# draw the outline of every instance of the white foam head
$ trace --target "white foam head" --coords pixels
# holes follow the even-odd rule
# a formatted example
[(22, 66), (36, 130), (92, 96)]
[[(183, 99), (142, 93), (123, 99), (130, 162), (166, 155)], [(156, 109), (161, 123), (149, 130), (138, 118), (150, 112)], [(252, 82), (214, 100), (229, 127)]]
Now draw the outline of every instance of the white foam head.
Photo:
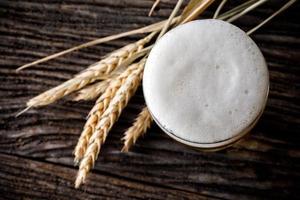
[(223, 21), (211, 20), (198, 20), (176, 27), (163, 36), (155, 45), (151, 51), (146, 63), (143, 80), (143, 89), (147, 105), (153, 117), (167, 132), (180, 139), (194, 143), (214, 143), (230, 139), (236, 136), (248, 127), (258, 117), (264, 106), (268, 90), (269, 78), (265, 61), (260, 51), (254, 42), (241, 30), (235, 26)]

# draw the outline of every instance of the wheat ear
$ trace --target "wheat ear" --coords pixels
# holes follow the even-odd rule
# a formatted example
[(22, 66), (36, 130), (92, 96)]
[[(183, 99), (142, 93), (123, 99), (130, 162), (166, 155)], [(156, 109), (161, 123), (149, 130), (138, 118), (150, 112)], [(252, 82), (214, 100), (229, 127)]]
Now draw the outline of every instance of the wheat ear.
[(87, 121), (84, 127), (80, 137), (74, 151), (75, 158), (74, 159), (75, 164), (79, 162), (80, 159), (82, 159), (87, 147), (89, 139), (94, 131), (97, 124), (102, 115), (105, 111), (108, 108), (109, 104), (114, 97), (119, 88), (124, 84), (129, 76), (138, 69), (140, 68), (140, 64), (138, 63), (134, 63), (136, 64), (133, 64), (129, 67), (121, 74), (112, 81), (109, 86), (105, 91), (97, 100), (94, 106), (89, 113)]
[(91, 100), (95, 99), (104, 92), (109, 85), (111, 79), (107, 79), (93, 84), (85, 87), (77, 92), (73, 99), (74, 101), (87, 100)]
[(147, 107), (145, 107), (139, 114), (132, 126), (124, 133), (124, 137), (122, 138), (124, 141), (124, 145), (121, 151), (124, 152), (128, 152), (131, 146), (135, 144), (138, 138), (144, 134), (145, 134), (146, 130), (150, 127), (151, 123), (153, 120), (151, 116)]
[(152, 33), (146, 37), (136, 42), (137, 43), (130, 44), (113, 53), (106, 58), (92, 65), (72, 79), (69, 80), (56, 87), (49, 90), (31, 99), (27, 103), (27, 107), (35, 107), (47, 105), (69, 94), (82, 88), (87, 85), (108, 75), (120, 65), (124, 60), (124, 62), (136, 53), (142, 50), (144, 45), (151, 40), (155, 33)]
[(114, 123), (116, 122), (122, 111), (127, 104), (129, 100), (135, 92), (141, 81), (142, 75), (143, 70), (145, 61), (143, 59), (139, 64), (139, 68), (135, 71), (130, 74), (126, 81), (117, 92), (115, 97), (114, 97), (98, 123), (95, 131), (89, 141), (89, 145), (80, 164), (79, 169), (75, 183), (75, 187), (78, 188), (80, 184), (84, 183), (87, 175), (90, 170), (94, 165), (96, 159), (97, 159), (100, 149), (101, 145), (105, 142), (107, 136)]

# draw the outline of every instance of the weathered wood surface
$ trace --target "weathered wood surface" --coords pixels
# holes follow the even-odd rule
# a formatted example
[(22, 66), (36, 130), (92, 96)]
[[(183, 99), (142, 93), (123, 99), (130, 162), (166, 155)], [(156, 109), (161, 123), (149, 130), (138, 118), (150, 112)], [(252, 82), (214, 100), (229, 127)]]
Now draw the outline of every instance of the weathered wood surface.
[[(44, 108), (31, 110), (15, 119), (15, 114), (24, 108), (24, 103), (31, 97), (66, 80), (111, 50), (140, 37), (135, 36), (86, 49), (18, 73), (13, 70), (23, 64), (64, 49), (89, 40), (142, 26), (166, 18), (174, 5), (175, 1), (163, 1), (152, 18), (146, 17), (153, 0), (107, 1), (103, 0), (72, 0), (64, 1), (29, 0), (25, 1), (0, 1), (0, 159), (0, 199), (100, 199), (104, 198), (121, 199), (197, 199), (206, 198), (229, 199), (295, 199), (300, 198), (300, 74), (300, 6), (297, 2), (292, 8), (252, 35), (266, 57), (270, 71), (270, 95), (265, 112), (258, 124), (249, 136), (229, 149), (214, 153), (198, 152), (177, 143), (162, 133), (157, 126), (154, 126), (130, 153), (120, 153), (122, 145), (120, 138), (144, 104), (141, 89), (133, 99), (110, 134), (93, 171), (88, 178), (88, 183), (79, 190), (72, 188), (77, 168), (73, 166), (72, 152), (76, 143), (88, 112), (94, 102), (69, 102), (65, 100)], [(274, 11), (284, 1), (273, 1), (244, 17), (235, 23), (246, 31)], [(207, 11), (205, 16), (211, 16), (212, 12)]]

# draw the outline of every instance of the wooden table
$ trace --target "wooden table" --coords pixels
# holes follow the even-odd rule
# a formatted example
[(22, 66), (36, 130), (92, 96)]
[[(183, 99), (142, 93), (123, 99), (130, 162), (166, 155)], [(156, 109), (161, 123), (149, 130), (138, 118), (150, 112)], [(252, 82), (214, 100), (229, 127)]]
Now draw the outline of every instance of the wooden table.
[[(145, 199), (295, 199), (300, 198), (300, 73), (300, 7), (299, 3), (252, 35), (266, 57), (270, 73), (270, 94), (266, 109), (259, 123), (247, 138), (228, 149), (214, 153), (198, 152), (177, 143), (167, 136), (154, 124), (144, 138), (139, 140), (130, 153), (120, 153), (122, 143), (119, 139), (143, 106), (144, 102), (141, 89), (131, 102), (110, 134), (93, 171), (88, 178), (87, 184), (76, 191), (73, 185), (77, 170), (73, 165), (72, 152), (85, 122), (85, 117), (94, 102), (72, 102), (66, 99), (40, 109), (32, 109), (16, 119), (15, 114), (22, 109), (28, 99), (70, 78), (88, 65), (98, 60), (107, 52), (142, 37), (138, 35), (86, 49), (31, 68), (20, 73), (14, 72), (17, 67), (50, 54), (96, 38), (137, 28), (167, 18), (176, 2), (164, 0), (151, 18), (147, 16), (153, 0), (128, 0), (124, 1), (84, 0), (49, 1), (44, 0), (8, 1), (2, 0), (0, 4), (0, 167), (0, 199)], [(272, 1), (234, 23), (247, 31), (282, 5), (283, 1)], [(214, 6), (204, 16), (209, 17), (213, 14)], [(232, 7), (232, 2), (227, 7)]]

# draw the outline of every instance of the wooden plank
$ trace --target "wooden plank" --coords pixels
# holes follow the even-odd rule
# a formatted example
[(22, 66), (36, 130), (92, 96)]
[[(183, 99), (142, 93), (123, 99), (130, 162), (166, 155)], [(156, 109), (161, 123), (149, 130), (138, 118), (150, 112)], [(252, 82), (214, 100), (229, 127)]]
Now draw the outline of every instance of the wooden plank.
[[(136, 28), (167, 18), (175, 1), (163, 1), (152, 18), (146, 17), (152, 2), (148, 0), (104, 1), (44, 1), (32, 0), (30, 1), (0, 1), (0, 8), (0, 97), (0, 152), (15, 155), (0, 159), (1, 167), (0, 172), (5, 178), (6, 171), (13, 165), (14, 173), (31, 174), (20, 180), (23, 186), (11, 181), (17, 174), (4, 182), (7, 193), (15, 191), (18, 187), (25, 188), (26, 178), (33, 181), (49, 167), (54, 170), (56, 166), (63, 177), (64, 184), (50, 180), (50, 188), (66, 188), (70, 195), (76, 197), (79, 192), (71, 188), (75, 175), (72, 152), (84, 124), (86, 115), (94, 102), (83, 102), (75, 103), (64, 100), (44, 108), (31, 110), (18, 118), (13, 116), (24, 107), (24, 102), (35, 95), (66, 80), (76, 73), (97, 60), (106, 53), (131, 41), (136, 40), (139, 36), (123, 39), (87, 49), (32, 68), (18, 74), (13, 70), (18, 66), (66, 48), (95, 38)], [(123, 181), (155, 186), (155, 190), (160, 187), (183, 192), (178, 198), (185, 196), (183, 191), (228, 199), (286, 199), (297, 198), (300, 193), (300, 150), (299, 146), (300, 114), (300, 67), (300, 45), (299, 2), (289, 11), (278, 17), (252, 36), (264, 53), (270, 70), (270, 95), (264, 115), (250, 135), (241, 142), (226, 150), (214, 153), (198, 152), (178, 144), (166, 136), (154, 125), (144, 138), (140, 140), (132, 152), (127, 154), (118, 152), (122, 146), (120, 139), (124, 131), (130, 124), (144, 103), (141, 89), (133, 99), (110, 134), (95, 167), (93, 176), (88, 179), (88, 185), (83, 189), (105, 195), (105, 190), (101, 189), (104, 183), (94, 186), (98, 180), (103, 182), (107, 177), (107, 184), (122, 189), (113, 177), (117, 177)], [(278, 2), (261, 7), (235, 23), (246, 30), (255, 25), (279, 6)], [(48, 187), (39, 184), (33, 192), (35, 198), (44, 198), (43, 193)], [(41, 169), (34, 171), (30, 165), (32, 159), (36, 159)], [(22, 162), (28, 163), (24, 168), (19, 168)], [(93, 193), (83, 197), (96, 198)], [(50, 170), (53, 177), (59, 176)], [(59, 198), (68, 198), (59, 193)], [(29, 159), (19, 158), (15, 156), (27, 157)], [(12, 194), (6, 198), (15, 198)], [(211, 15), (211, 10), (205, 16)]]
[(73, 178), (76, 173), (76, 169), (65, 166), (52, 164), (4, 154), (0, 154), (0, 158), (2, 162), (0, 166), (0, 199), (150, 199), (206, 199), (207, 197), (192, 193), (150, 185), (139, 182), (128, 181), (121, 178), (91, 173), (90, 176), (92, 179), (83, 187), (76, 189), (73, 186)]

